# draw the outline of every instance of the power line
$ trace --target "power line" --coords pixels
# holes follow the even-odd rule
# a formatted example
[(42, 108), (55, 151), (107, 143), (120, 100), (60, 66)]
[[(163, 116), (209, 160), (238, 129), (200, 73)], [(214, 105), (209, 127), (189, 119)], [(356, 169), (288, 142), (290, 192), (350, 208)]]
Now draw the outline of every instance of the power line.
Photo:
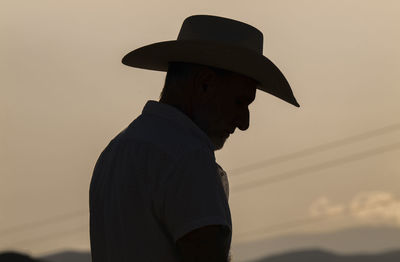
[(392, 125), (370, 131), (360, 134), (348, 137), (327, 143), (307, 148), (303, 150), (272, 158), (251, 164), (230, 170), (227, 171), (230, 177), (239, 175), (255, 170), (294, 159), (298, 158), (335, 148), (341, 146), (353, 143), (370, 138), (371, 137), (381, 135), (388, 133), (393, 132), (400, 129), (400, 122)]
[(379, 147), (369, 150), (347, 156), (333, 160), (321, 163), (290, 171), (279, 174), (255, 181), (245, 183), (237, 186), (232, 187), (232, 192), (238, 192), (257, 187), (279, 182), (308, 174), (325, 169), (340, 165), (354, 161), (363, 159), (374, 155), (381, 154), (386, 152), (400, 149), (400, 142), (388, 145)]
[[(38, 241), (40, 241), (40, 243), (53, 239), (73, 233), (80, 232), (85, 229), (88, 229), (88, 224), (83, 225), (77, 226), (71, 229), (62, 231), (54, 232), (51, 233), (46, 235), (42, 235), (42, 236), (15, 242), (14, 243), (7, 245), (11, 248), (18, 246), (30, 244), (36, 242), (34, 243), (39, 243)], [(88, 230), (87, 233), (89, 233)]]
[(69, 219), (87, 214), (88, 214), (88, 210), (78, 210), (78, 211), (53, 217), (24, 224), (16, 226), (0, 231), (0, 235), (2, 236), (11, 234), (29, 229), (45, 226), (49, 225), (47, 224), (52, 224), (57, 223), (60, 221), (71, 220)]

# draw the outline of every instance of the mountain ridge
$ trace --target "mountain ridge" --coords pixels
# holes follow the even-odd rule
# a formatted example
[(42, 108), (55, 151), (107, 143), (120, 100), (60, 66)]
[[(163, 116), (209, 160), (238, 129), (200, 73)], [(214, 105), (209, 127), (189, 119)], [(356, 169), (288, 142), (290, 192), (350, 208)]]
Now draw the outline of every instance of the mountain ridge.
[(314, 250), (302, 250), (289, 252), (255, 260), (252, 260), (252, 262), (315, 262), (319, 261), (328, 262), (396, 262), (400, 261), (400, 250), (394, 250), (377, 254), (362, 254), (342, 255), (320, 249), (316, 249)]

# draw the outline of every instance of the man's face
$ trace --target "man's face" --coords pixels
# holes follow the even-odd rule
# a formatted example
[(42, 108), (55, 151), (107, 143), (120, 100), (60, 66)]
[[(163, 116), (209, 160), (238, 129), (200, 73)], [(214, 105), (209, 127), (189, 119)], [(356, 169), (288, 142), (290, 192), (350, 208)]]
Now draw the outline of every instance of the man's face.
[(248, 106), (255, 100), (257, 82), (247, 77), (237, 74), (224, 77), (220, 77), (212, 84), (217, 85), (212, 96), (207, 99), (201, 110), (194, 114), (195, 119), (194, 119), (199, 126), (210, 138), (215, 146), (215, 150), (221, 149), (229, 135), (234, 132), (236, 127), (243, 131), (248, 129), (249, 125), (249, 111)]

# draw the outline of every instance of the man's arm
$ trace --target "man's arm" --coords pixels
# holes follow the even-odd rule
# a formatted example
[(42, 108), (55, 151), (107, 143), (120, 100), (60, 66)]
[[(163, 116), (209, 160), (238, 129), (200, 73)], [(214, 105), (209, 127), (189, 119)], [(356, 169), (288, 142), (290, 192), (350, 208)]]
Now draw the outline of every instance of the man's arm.
[(192, 231), (185, 235), (181, 238), (177, 240), (176, 244), (180, 254), (183, 262), (227, 262), (227, 242), (226, 240), (228, 236), (229, 230), (227, 227), (220, 225), (210, 225)]

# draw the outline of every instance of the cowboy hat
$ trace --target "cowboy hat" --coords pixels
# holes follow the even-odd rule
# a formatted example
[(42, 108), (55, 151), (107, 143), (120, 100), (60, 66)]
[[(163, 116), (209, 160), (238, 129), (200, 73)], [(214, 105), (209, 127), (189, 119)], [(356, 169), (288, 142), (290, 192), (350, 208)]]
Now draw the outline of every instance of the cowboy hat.
[(282, 73), (274, 63), (263, 55), (263, 34), (257, 28), (242, 22), (227, 18), (208, 15), (195, 15), (186, 18), (183, 23), (178, 36), (177, 40), (166, 41), (155, 43), (141, 47), (130, 52), (123, 57), (122, 63), (128, 66), (159, 71), (168, 71), (168, 62), (183, 62), (201, 64), (219, 68), (235, 72), (251, 78), (258, 82), (257, 90), (258, 89), (273, 95), (295, 106), (299, 107), (288, 82)]

